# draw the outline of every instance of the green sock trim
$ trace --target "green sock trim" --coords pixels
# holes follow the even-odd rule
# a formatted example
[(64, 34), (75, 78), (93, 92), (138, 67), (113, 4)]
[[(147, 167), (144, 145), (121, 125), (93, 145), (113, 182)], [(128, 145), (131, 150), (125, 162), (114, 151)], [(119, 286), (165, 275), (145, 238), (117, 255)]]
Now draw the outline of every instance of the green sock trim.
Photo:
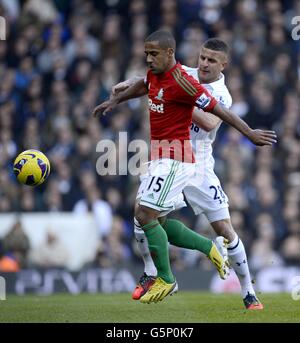
[(185, 226), (182, 222), (172, 219), (168, 219), (164, 222), (163, 227), (167, 234), (169, 242), (173, 245), (180, 247), (189, 249), (193, 250), (197, 250), (203, 253), (208, 256), (212, 246), (212, 241), (209, 239), (199, 234)]
[(157, 276), (162, 278), (165, 282), (170, 283), (174, 283), (175, 279), (171, 271), (169, 254), (168, 239), (167, 235), (165, 231), (159, 223), (158, 220), (155, 220), (143, 226), (142, 227), (148, 240), (148, 244), (151, 255), (157, 270)]

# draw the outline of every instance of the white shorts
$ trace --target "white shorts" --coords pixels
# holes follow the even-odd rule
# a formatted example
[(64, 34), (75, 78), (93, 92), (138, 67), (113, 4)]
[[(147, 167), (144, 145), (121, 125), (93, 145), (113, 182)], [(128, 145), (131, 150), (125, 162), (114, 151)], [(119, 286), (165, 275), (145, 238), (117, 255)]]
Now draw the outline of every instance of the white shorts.
[(211, 168), (206, 168), (201, 179), (194, 177), (189, 180), (189, 184), (184, 188), (183, 192), (189, 204), (192, 208), (195, 214), (198, 215), (203, 213), (207, 218), (210, 223), (216, 221), (230, 218), (228, 207), (228, 198), (223, 190), (218, 178), (214, 172), (213, 168), (209, 167)]
[(195, 164), (182, 162), (175, 160), (164, 158), (163, 159), (150, 161), (147, 174), (141, 176), (141, 183), (138, 191), (137, 198), (140, 205), (152, 208), (160, 212), (160, 216), (163, 216), (176, 209), (178, 209), (186, 206), (182, 192), (195, 172)]
[[(137, 201), (141, 203), (140, 199), (143, 197), (143, 205), (156, 209), (160, 211), (160, 216), (163, 216), (174, 210), (177, 210), (186, 206), (183, 195), (184, 194), (186, 199), (196, 215), (204, 214), (210, 223), (221, 220), (230, 218), (228, 207), (228, 198), (222, 188), (218, 178), (214, 172), (213, 167), (209, 167), (199, 173), (194, 173), (188, 178), (187, 182), (175, 177), (172, 192), (168, 195), (163, 206), (168, 208), (159, 207), (153, 200), (158, 198), (163, 189), (158, 192), (153, 191), (153, 188), (158, 189), (160, 182), (158, 178), (154, 179), (147, 174), (141, 176), (140, 179), (141, 182), (137, 194)], [(183, 186), (183, 193), (178, 194), (179, 189)], [(153, 193), (154, 199), (150, 199)], [(145, 191), (149, 186), (149, 190)], [(162, 178), (164, 176), (158, 175)], [(197, 164), (196, 167), (200, 168)], [(152, 185), (150, 185), (152, 180)]]

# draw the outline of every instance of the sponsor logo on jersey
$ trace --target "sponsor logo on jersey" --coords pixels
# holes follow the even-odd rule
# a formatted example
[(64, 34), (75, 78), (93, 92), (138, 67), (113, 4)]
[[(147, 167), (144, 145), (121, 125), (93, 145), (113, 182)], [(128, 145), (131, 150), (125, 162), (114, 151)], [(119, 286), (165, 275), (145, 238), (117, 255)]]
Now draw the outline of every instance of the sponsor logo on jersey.
[(163, 103), (155, 105), (151, 99), (148, 100), (149, 110), (150, 110), (154, 112), (160, 113), (164, 113), (164, 105)]
[(158, 95), (154, 98), (160, 101), (165, 101), (163, 99), (163, 95), (164, 91), (163, 88), (161, 88), (158, 93)]
[(196, 100), (196, 102), (197, 106), (202, 109), (207, 107), (210, 104), (211, 98), (204, 93)]
[(226, 103), (224, 98), (221, 96), (218, 98), (216, 96), (217, 101), (222, 105), (225, 107), (226, 107)]

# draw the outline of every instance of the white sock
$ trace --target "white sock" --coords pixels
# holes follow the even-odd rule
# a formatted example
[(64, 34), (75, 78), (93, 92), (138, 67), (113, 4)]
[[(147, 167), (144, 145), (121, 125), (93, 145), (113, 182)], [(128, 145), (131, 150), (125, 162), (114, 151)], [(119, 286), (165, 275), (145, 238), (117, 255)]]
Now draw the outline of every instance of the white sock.
[(232, 242), (228, 244), (228, 253), (229, 261), (236, 274), (239, 279), (242, 291), (242, 297), (245, 298), (248, 293), (256, 295), (252, 285), (251, 278), (248, 265), (247, 258), (244, 246), (242, 242), (237, 235)]
[(139, 250), (144, 263), (144, 272), (148, 275), (153, 276), (157, 276), (157, 270), (153, 261), (149, 250), (147, 238), (138, 221), (134, 217), (134, 232)]

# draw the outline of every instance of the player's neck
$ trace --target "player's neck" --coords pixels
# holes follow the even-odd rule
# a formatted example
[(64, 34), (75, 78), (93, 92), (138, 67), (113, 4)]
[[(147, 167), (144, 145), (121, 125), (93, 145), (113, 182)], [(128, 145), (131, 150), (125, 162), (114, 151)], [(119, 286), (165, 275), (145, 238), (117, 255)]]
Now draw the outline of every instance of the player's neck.
[(166, 72), (170, 71), (177, 63), (175, 59), (174, 59), (171, 61), (170, 62), (167, 66), (166, 70), (164, 71)]
[(212, 80), (201, 80), (201, 78), (199, 74), (199, 73), (198, 71), (198, 76), (200, 83), (207, 84), (208, 84), (212, 83), (221, 79), (222, 75), (221, 72), (217, 77), (210, 79)]

